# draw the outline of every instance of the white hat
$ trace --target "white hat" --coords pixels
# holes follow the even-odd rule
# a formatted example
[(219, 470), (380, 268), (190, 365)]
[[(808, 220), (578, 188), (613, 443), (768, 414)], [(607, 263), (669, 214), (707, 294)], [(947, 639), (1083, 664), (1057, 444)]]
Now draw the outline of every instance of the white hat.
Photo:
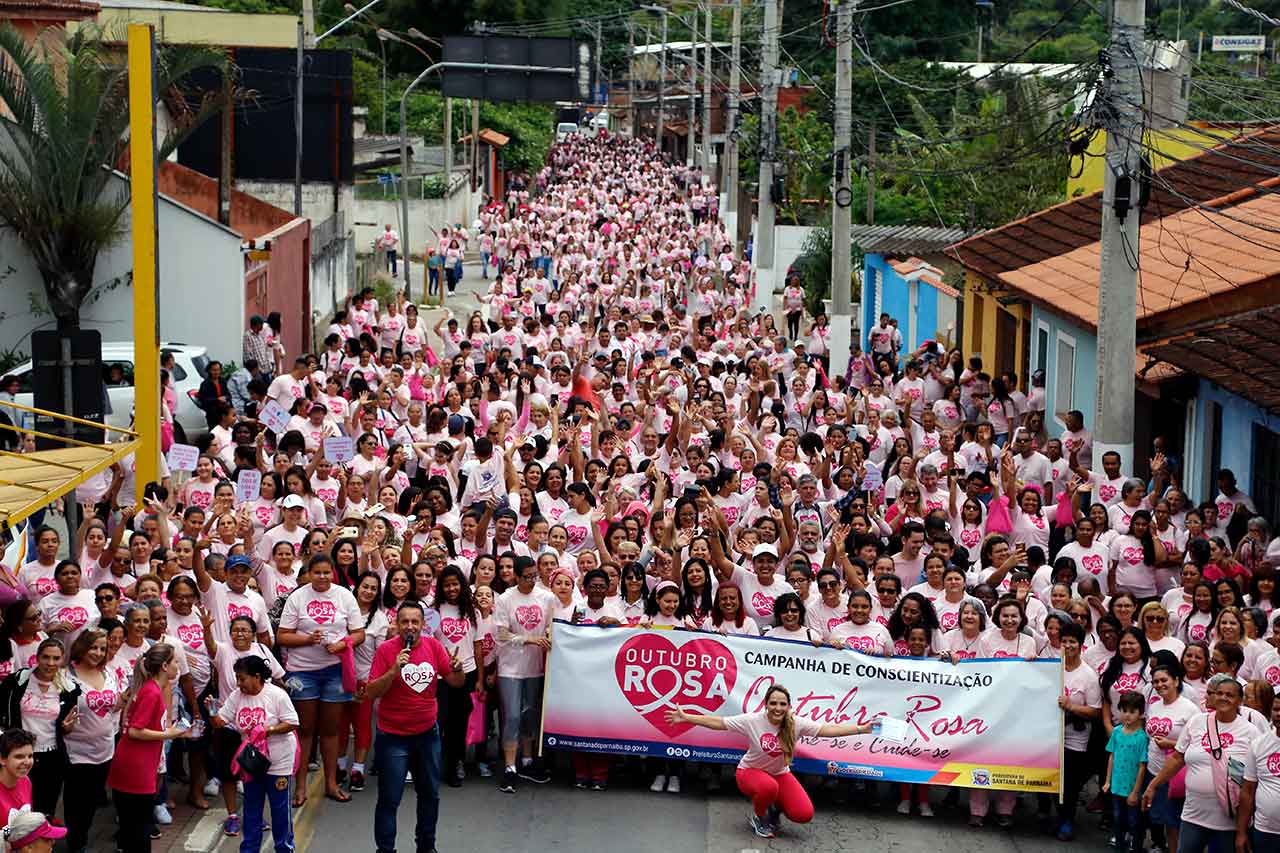
[(774, 545), (766, 543), (755, 545), (752, 554), (753, 559), (763, 555), (768, 555), (777, 558), (778, 554)]
[(282, 507), (285, 509), (297, 508), (301, 509), (305, 509), (306, 505), (302, 498), (296, 494), (289, 494), (282, 500)]

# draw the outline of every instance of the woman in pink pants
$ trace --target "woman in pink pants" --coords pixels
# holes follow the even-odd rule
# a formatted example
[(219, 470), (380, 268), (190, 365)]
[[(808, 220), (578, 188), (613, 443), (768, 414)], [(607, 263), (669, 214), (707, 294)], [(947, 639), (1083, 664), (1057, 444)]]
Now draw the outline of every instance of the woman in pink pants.
[(667, 721), (672, 724), (685, 722), (715, 730), (732, 731), (745, 737), (748, 747), (737, 767), (736, 778), (739, 789), (752, 800), (754, 810), (749, 824), (757, 836), (768, 838), (775, 836), (781, 814), (797, 824), (812, 820), (814, 808), (806, 792), (790, 772), (789, 766), (793, 757), (797, 737), (835, 737), (866, 734), (873, 732), (873, 724), (818, 724), (810, 720), (796, 717), (791, 713), (791, 698), (787, 688), (775, 684), (766, 691), (764, 711), (727, 717), (711, 715), (688, 714), (678, 709), (667, 711)]

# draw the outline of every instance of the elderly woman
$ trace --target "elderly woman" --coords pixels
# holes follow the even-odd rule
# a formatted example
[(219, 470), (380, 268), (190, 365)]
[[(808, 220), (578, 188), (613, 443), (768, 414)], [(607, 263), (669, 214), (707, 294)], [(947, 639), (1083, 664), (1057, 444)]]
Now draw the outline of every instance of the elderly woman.
[(1212, 709), (1210, 713), (1190, 719), (1160, 771), (1149, 783), (1142, 797), (1142, 809), (1149, 810), (1159, 788), (1186, 766), (1186, 794), (1181, 819), (1179, 853), (1201, 853), (1207, 848), (1214, 852), (1235, 850), (1236, 814), (1243, 778), (1237, 771), (1248, 759), (1252, 742), (1262, 734), (1240, 712), (1244, 689), (1232, 676), (1218, 674), (1208, 681), (1205, 704)]

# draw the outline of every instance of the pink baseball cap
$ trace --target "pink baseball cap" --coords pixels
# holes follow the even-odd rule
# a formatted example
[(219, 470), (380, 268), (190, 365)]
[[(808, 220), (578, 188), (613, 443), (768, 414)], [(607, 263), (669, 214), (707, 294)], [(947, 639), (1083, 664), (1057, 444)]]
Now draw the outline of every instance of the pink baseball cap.
[(16, 832), (7, 839), (10, 848), (15, 850), (20, 849), (42, 839), (56, 840), (65, 837), (68, 831), (65, 827), (54, 826), (46, 818), (42, 823), (22, 837), (16, 837)]
[(642, 515), (647, 523), (650, 516), (650, 511), (648, 505), (641, 501), (637, 500), (627, 504), (624, 512), (624, 516), (628, 516), (637, 514)]

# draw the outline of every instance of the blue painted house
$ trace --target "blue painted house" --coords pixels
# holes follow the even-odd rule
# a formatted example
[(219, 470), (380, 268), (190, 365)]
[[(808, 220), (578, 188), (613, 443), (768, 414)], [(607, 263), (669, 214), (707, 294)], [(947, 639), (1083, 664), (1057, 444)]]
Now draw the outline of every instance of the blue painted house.
[[(1255, 151), (1259, 135), (1269, 136), (1267, 145), (1280, 145), (1279, 129), (1258, 133), (1162, 170), (1152, 185), (1152, 203), (1143, 211), (1137, 253), (1140, 272), (1137, 311), (1135, 473), (1144, 474), (1153, 438), (1163, 437), (1167, 454), (1178, 460), (1180, 479), (1194, 501), (1214, 498), (1217, 471), (1229, 468), (1266, 518), (1280, 523), (1280, 298), (1280, 242), (1268, 228), (1252, 224), (1274, 222), (1280, 215), (1280, 195), (1255, 189), (1262, 176), (1237, 173), (1244, 154), (1220, 151), (1240, 143)], [(1100, 193), (1061, 204), (951, 246), (946, 253), (965, 267), (964, 352), (980, 352), (988, 370), (1015, 369), (1024, 383), (1034, 369), (1044, 369), (1047, 413), (1081, 410), (1091, 430), (1104, 400), (1098, 399), (1098, 350)], [(1050, 432), (1062, 429), (1050, 415)]]

